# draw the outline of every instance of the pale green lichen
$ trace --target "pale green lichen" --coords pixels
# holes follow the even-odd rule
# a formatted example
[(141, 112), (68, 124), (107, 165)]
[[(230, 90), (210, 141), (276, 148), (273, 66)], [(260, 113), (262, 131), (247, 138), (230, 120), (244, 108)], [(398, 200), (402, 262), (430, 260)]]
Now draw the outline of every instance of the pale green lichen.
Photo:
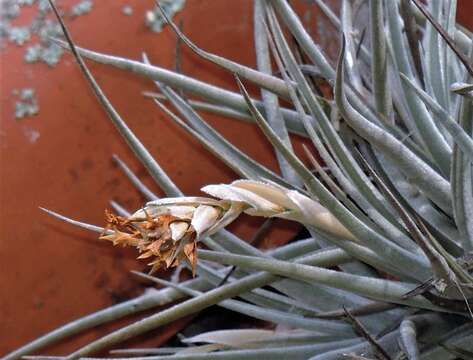
[(129, 5), (124, 5), (122, 9), (122, 13), (125, 15), (130, 16), (133, 14), (133, 8)]
[(34, 89), (30, 88), (24, 88), (19, 91), (14, 89), (13, 94), (19, 96), (20, 100), (15, 103), (15, 118), (20, 119), (31, 116), (36, 115), (39, 111), (38, 101), (37, 100)]
[[(50, 14), (50, 8), (47, 0), (3, 0), (0, 5), (0, 9), (2, 16), (0, 23), (0, 39), (2, 47), (6, 47), (8, 42), (19, 46), (25, 46), (23, 59), (27, 64), (44, 63), (51, 67), (55, 67), (59, 63), (64, 52), (63, 48), (52, 42), (50, 38), (62, 38), (62, 32), (58, 23), (48, 18)], [(74, 19), (91, 12), (93, 8), (93, 0), (82, 0), (64, 9), (64, 13)], [(164, 20), (157, 9), (146, 11), (145, 21), (147, 26), (154, 32), (160, 32), (164, 24)], [(21, 101), (16, 104), (15, 117), (20, 118), (36, 114), (39, 109), (36, 99), (33, 104)], [(23, 26), (13, 26), (12, 21), (20, 16), (22, 8), (36, 6), (36, 13), (30, 22)], [(170, 17), (183, 8), (186, 0), (165, 0), (160, 2)], [(123, 5), (122, 14), (129, 16), (133, 16), (133, 8), (129, 5)]]
[(11, 42), (21, 46), (25, 43), (30, 40), (31, 36), (30, 32), (28, 28), (29, 27), (13, 27), (9, 29), (8, 36), (8, 40)]
[[(166, 22), (161, 13), (157, 8), (147, 11), (145, 15), (145, 22), (148, 27), (154, 32), (161, 32)], [(162, 0), (160, 3), (169, 18), (173, 18), (175, 14), (181, 10), (185, 4), (185, 0)]]
[(93, 2), (90, 0), (83, 0), (72, 7), (71, 12), (71, 16), (75, 17), (83, 15), (88, 13), (92, 10)]

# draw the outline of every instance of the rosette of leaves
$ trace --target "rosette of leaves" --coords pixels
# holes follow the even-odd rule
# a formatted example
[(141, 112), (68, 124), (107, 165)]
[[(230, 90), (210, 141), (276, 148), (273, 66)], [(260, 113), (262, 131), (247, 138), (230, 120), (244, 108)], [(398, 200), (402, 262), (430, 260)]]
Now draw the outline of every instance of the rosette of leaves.
[[(198, 48), (173, 23), (169, 23), (183, 42), (199, 55), (235, 74), (241, 93), (232, 92), (150, 64), (145, 58), (140, 62), (76, 47), (63, 24), (67, 42), (61, 44), (71, 50), (81, 69), (115, 126), (170, 199), (159, 200), (118, 160), (123, 170), (150, 201), (137, 219), (118, 207), (122, 220), (111, 219), (106, 229), (85, 224), (51, 213), (64, 220), (100, 233), (108, 240), (117, 241), (120, 228), (127, 227), (130, 244), (153, 254), (170, 267), (179, 256), (151, 252), (150, 243), (177, 246), (183, 237), (204, 243), (209, 250), (198, 249), (185, 254), (197, 276), (184, 282), (171, 282), (141, 274), (164, 287), (72, 322), (7, 355), (6, 360), (41, 351), (43, 347), (91, 327), (166, 303), (182, 302), (101, 337), (70, 354), (68, 359), (90, 356), (105, 349), (117, 348), (123, 341), (213, 305), (217, 305), (274, 324), (274, 330), (241, 329), (214, 331), (183, 340), (183, 348), (147, 350), (145, 359), (367, 359), (472, 359), (473, 318), (469, 303), (472, 297), (473, 200), (472, 177), (473, 145), (473, 44), (471, 34), (455, 22), (456, 1), (376, 0), (357, 2), (342, 0), (339, 16), (320, 0), (315, 1), (340, 35), (340, 54), (335, 67), (310, 36), (287, 0), (254, 0), (256, 70)], [(155, 82), (160, 93), (148, 94), (167, 115), (247, 181), (226, 185), (211, 185), (203, 189), (218, 199), (194, 200), (192, 214), (185, 218), (172, 213), (179, 226), (161, 222), (155, 205), (174, 203), (182, 193), (125, 124), (84, 64), (83, 57), (141, 75)], [(264, 253), (223, 229), (227, 222), (220, 223), (234, 203), (240, 206), (230, 217), (234, 219), (242, 210), (255, 216), (285, 216), (304, 225), (312, 236)], [(240, 120), (254, 121), (274, 147), (281, 173), (274, 173), (236, 148), (205, 122), (201, 112), (212, 112)], [(322, 161), (308, 153), (308, 164), (292, 151), (290, 132), (310, 138)], [(213, 207), (200, 235), (194, 228), (192, 216), (200, 206)], [(261, 99), (251, 99), (242, 83), (248, 81), (261, 88)], [(294, 39), (303, 55), (295, 54), (288, 38)], [(141, 352), (124, 349), (120, 354), (132, 358)], [(361, 25), (354, 14), (367, 15)], [(177, 112), (169, 110), (166, 103), (172, 104)]]

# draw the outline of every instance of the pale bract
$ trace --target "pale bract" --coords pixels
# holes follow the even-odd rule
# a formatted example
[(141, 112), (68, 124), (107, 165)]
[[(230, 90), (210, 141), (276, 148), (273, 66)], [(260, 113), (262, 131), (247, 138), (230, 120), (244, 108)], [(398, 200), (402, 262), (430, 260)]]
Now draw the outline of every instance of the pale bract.
[(114, 245), (135, 246), (140, 253), (139, 259), (151, 258), (152, 260), (149, 264), (152, 272), (163, 266), (167, 268), (177, 266), (184, 259), (188, 260), (192, 267), (194, 274), (197, 262), (197, 242), (200, 238), (211, 234), (227, 225), (240, 215), (245, 204), (223, 200), (217, 200), (199, 197), (182, 197), (178, 198), (166, 198), (150, 202), (127, 218), (117, 216), (107, 213), (108, 228), (114, 232), (105, 234), (101, 239), (112, 241)]
[(295, 190), (290, 190), (273, 183), (248, 180), (238, 180), (230, 184), (209, 185), (201, 189), (212, 196), (225, 200), (245, 203), (247, 206), (244, 212), (252, 216), (275, 217), (283, 218), (295, 221), (318, 228), (345, 239), (356, 240), (354, 236), (323, 206), (319, 202), (308, 197)]
[(197, 264), (197, 243), (200, 239), (212, 234), (234, 221), (242, 212), (254, 216), (285, 218), (318, 228), (345, 239), (356, 240), (353, 236), (330, 212), (316, 201), (298, 192), (270, 183), (247, 180), (239, 180), (230, 184), (208, 185), (201, 190), (218, 199), (202, 197), (189, 197), (165, 198), (149, 202), (143, 207), (127, 218), (107, 214), (108, 228), (114, 232), (103, 235), (102, 239), (112, 241), (114, 245), (135, 246), (140, 253), (139, 259), (151, 258), (152, 272), (161, 267), (173, 267), (178, 265), (182, 259), (188, 259), (194, 272)]

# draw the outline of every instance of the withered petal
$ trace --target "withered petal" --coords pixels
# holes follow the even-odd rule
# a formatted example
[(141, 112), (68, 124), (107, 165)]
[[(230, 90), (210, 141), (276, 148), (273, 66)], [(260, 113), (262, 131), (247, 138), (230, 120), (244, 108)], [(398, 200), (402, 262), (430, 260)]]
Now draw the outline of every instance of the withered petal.
[(134, 246), (138, 245), (139, 241), (138, 239), (127, 233), (126, 233), (116, 230), (113, 234), (105, 235), (100, 236), (99, 239), (104, 240), (111, 241), (114, 245), (118, 245), (119, 244), (125, 246)]
[(184, 249), (184, 253), (186, 257), (191, 265), (193, 275), (194, 277), (196, 272), (197, 258), (197, 246), (196, 241), (193, 242), (185, 245)]
[(151, 251), (148, 251), (138, 256), (137, 259), (145, 259), (150, 257), (154, 255)]

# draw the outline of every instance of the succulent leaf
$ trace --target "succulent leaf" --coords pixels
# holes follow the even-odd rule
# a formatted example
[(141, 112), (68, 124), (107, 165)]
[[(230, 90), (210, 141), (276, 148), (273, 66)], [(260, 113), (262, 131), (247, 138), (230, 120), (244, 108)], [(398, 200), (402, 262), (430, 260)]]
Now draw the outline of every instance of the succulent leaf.
[[(67, 38), (56, 42), (71, 50), (82, 71), (114, 125), (168, 197), (159, 200), (117, 156), (113, 158), (138, 190), (150, 201), (132, 214), (115, 202), (111, 203), (119, 216), (107, 212), (105, 229), (44, 210), (58, 219), (100, 234), (115, 245), (135, 247), (152, 268), (187, 266), (196, 277), (186, 282), (170, 282), (140, 273), (133, 273), (166, 288), (148, 291), (138, 297), (74, 321), (5, 356), (7, 360), (15, 359), (79, 332), (121, 317), (188, 297), (184, 301), (114, 331), (67, 355), (68, 360), (87, 356), (175, 320), (215, 305), (274, 324), (274, 330), (232, 329), (207, 332), (182, 340), (191, 347), (173, 349), (159, 359), (314, 359), (363, 358), (443, 360), (470, 356), (472, 348), (471, 302), (473, 298), (473, 101), (472, 69), (473, 49), (471, 34), (455, 22), (456, 1), (383, 0), (341, 1), (340, 16), (321, 0), (314, 1), (343, 39), (336, 67), (310, 35), (307, 27), (288, 0), (256, 0), (254, 6), (256, 69), (199, 48), (163, 13), (165, 19), (184, 44), (198, 55), (235, 74), (240, 94), (150, 64), (145, 55), (142, 62), (92, 51), (75, 46), (52, 0), (50, 2)], [(153, 80), (161, 93), (147, 93), (168, 116), (240, 176), (230, 184), (212, 184), (201, 189), (212, 197), (185, 197), (112, 106), (83, 61), (82, 56)], [(243, 213), (263, 217), (276, 217), (298, 222), (307, 229), (311, 237), (267, 251), (260, 250), (224, 229)], [(274, 149), (281, 174), (273, 172), (231, 144), (206, 122), (198, 109), (257, 124)], [(301, 160), (289, 132), (308, 137), (321, 159), (305, 148), (310, 164)], [(250, 81), (261, 89), (261, 101), (250, 97), (240, 78)], [(173, 105), (176, 115), (163, 104), (164, 100)], [(197, 249), (199, 241), (211, 250)], [(126, 349), (116, 353), (141, 354)], [(206, 100), (187, 99), (189, 94)], [(280, 72), (272, 71), (272, 59)], [(301, 53), (290, 42), (291, 35)]]

